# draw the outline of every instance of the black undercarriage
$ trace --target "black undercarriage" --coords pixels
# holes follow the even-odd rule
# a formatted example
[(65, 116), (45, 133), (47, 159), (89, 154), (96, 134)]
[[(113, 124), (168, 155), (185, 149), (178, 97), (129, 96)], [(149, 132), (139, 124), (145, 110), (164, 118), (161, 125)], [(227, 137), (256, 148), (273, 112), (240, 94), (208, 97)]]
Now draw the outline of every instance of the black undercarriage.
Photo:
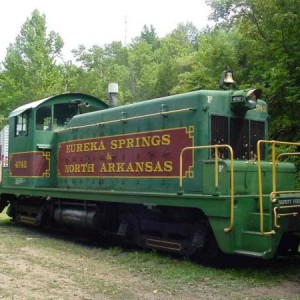
[(111, 236), (124, 243), (187, 256), (214, 256), (219, 252), (218, 247), (211, 230), (208, 220), (200, 210), (192, 208), (130, 204), (59, 199), (48, 198), (20, 197), (19, 198), (10, 196), (10, 205), (7, 213), (15, 223), (23, 223), (50, 229), (83, 230), (87, 233), (92, 232), (102, 236)]

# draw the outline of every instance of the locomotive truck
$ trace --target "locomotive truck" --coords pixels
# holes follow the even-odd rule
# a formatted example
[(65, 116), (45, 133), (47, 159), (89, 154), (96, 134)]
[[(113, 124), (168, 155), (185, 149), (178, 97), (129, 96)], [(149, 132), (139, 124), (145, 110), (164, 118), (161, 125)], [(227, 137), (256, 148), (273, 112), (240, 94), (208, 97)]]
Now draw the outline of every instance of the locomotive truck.
[[(269, 259), (279, 255), (299, 255), (300, 231), (300, 191), (296, 190), (295, 165), (284, 160), (289, 156), (298, 154), (296, 150), (300, 143), (285, 142), (268, 140), (268, 113), (266, 101), (261, 100), (261, 89), (250, 89), (200, 90), (141, 102), (124, 106), (115, 106), (117, 92), (116, 85), (111, 85), (110, 105), (90, 95), (78, 93), (66, 93), (26, 104), (9, 113), (9, 124), (1, 133), (1, 161), (0, 212), (8, 205), (7, 213), (14, 222), (49, 228), (61, 228), (73, 230), (93, 231), (100, 236), (113, 236), (125, 242), (143, 247), (186, 255), (215, 255), (220, 252)], [(290, 150), (286, 153), (282, 152), (283, 145), (287, 145)]]

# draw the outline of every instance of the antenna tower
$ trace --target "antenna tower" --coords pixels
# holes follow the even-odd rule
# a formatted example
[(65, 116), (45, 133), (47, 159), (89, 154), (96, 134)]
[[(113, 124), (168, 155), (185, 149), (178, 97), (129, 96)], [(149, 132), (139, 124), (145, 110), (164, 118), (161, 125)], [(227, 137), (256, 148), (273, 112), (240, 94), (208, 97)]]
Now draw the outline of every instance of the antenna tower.
[(124, 39), (124, 43), (126, 47), (127, 44), (127, 15), (125, 15), (125, 26)]

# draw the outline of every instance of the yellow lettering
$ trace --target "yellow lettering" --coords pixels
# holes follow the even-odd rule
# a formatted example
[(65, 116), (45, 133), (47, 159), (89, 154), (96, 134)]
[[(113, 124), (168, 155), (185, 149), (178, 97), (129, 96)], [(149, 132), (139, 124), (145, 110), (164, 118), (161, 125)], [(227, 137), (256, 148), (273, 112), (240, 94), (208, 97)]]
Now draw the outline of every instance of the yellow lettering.
[(106, 150), (104, 142), (101, 139), (99, 142), (95, 141), (96, 142), (88, 142), (73, 144), (66, 145), (66, 153), (83, 152), (93, 151)]
[(107, 172), (107, 171), (105, 163), (103, 163), (100, 169), (100, 172)]
[(119, 141), (115, 140), (112, 140), (111, 143), (111, 149), (114, 150), (118, 148), (118, 144), (116, 143)]
[(87, 172), (92, 173), (94, 173), (94, 164), (87, 164)]
[(71, 145), (66, 145), (66, 153), (70, 153), (71, 152), (70, 147), (71, 149)]
[(20, 169), (26, 169), (28, 165), (27, 161), (26, 160), (22, 160), (20, 161), (16, 161), (15, 164), (15, 168)]
[(158, 160), (153, 171), (156, 172), (163, 172), (163, 169), (159, 161)]
[(89, 164), (82, 164), (82, 172), (86, 172), (87, 169), (87, 165)]
[(82, 147), (84, 145), (80, 144), (76, 144), (76, 152), (83, 152)]
[(144, 164), (146, 163), (142, 162), (138, 162), (134, 163), (136, 164), (136, 170), (134, 171), (139, 172), (143, 172), (144, 170)]
[(115, 172), (115, 167), (114, 163), (108, 163), (108, 172)]
[(151, 139), (151, 145), (154, 146), (158, 146), (162, 143), (161, 142), (160, 136), (155, 135), (155, 137), (154, 135)]
[(126, 172), (134, 172), (134, 169), (131, 162), (130, 161), (127, 167)]
[(140, 146), (140, 137), (136, 137), (135, 140), (135, 147), (139, 148)]
[(262, 112), (267, 112), (267, 107), (265, 105), (257, 104), (256, 106), (256, 110)]
[(74, 167), (74, 172), (76, 173), (80, 173), (80, 164), (75, 164)]
[(165, 161), (164, 164), (164, 171), (167, 172), (172, 172), (173, 168), (172, 161)]
[(151, 145), (151, 141), (150, 143), (151, 137), (152, 136), (145, 136), (147, 137), (143, 137), (141, 138), (142, 144), (141, 142), (141, 147), (150, 147)]
[(90, 151), (97, 151), (98, 150), (97, 147), (97, 142), (91, 142), (90, 145)]
[(118, 144), (118, 149), (122, 149), (126, 142), (126, 140), (124, 139), (119, 139), (118, 142), (119, 146)]
[(153, 163), (148, 161), (149, 162), (145, 162), (145, 172), (152, 172), (153, 170)]
[(100, 144), (97, 150), (106, 150), (105, 146), (102, 140), (101, 139)]
[(115, 139), (110, 142), (110, 148), (113, 150), (118, 149), (122, 149), (126, 148), (127, 149), (133, 148), (148, 147), (152, 147), (150, 146), (156, 147), (162, 145), (168, 145), (171, 143), (171, 139), (170, 134), (165, 134), (161, 136), (159, 135), (151, 135), (139, 137), (129, 138)]
[(64, 167), (65, 173), (87, 173), (85, 172), (93, 173), (94, 171), (94, 164), (65, 164)]
[(115, 172), (125, 172), (124, 167), (125, 163), (116, 163), (117, 165), (117, 171)]
[(66, 153), (70, 153), (75, 152), (75, 144), (71, 144), (70, 146), (70, 144), (66, 146)]
[(83, 151), (85, 152), (90, 151), (90, 143), (83, 143)]
[(127, 139), (126, 148), (133, 148), (134, 146), (134, 139), (133, 138), (129, 138)]
[(169, 134), (165, 134), (163, 135), (162, 136), (162, 145), (170, 145), (170, 141), (171, 139)]

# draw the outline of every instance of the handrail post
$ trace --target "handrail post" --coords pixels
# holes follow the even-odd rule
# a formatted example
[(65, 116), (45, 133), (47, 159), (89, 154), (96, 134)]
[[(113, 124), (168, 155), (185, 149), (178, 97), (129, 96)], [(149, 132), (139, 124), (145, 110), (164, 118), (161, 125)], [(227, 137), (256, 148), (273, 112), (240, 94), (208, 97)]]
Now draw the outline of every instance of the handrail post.
[(218, 147), (215, 147), (215, 188), (217, 193), (219, 189), (219, 183), (218, 168)]
[(179, 185), (182, 190), (183, 181), (182, 176), (182, 164), (183, 166), (182, 161), (183, 153), (185, 149), (184, 147), (180, 153), (180, 175), (179, 182), (180, 180)]
[(231, 231), (233, 227), (234, 223), (234, 161), (233, 161), (234, 159), (232, 147), (228, 145), (226, 145), (226, 148), (228, 148), (230, 153), (230, 223), (229, 227), (225, 228), (224, 231), (227, 232)]
[(275, 141), (271, 141), (272, 153), (272, 188), (273, 192), (276, 192), (277, 187), (275, 186), (277, 185), (276, 180), (276, 155), (275, 150), (276, 152), (275, 147)]
[(261, 163), (261, 159), (260, 144), (265, 141), (259, 140), (257, 144), (257, 157), (258, 175), (258, 188), (259, 200), (260, 218), (260, 230), (261, 234), (264, 234), (264, 222), (263, 207), (263, 203), (262, 180)]

